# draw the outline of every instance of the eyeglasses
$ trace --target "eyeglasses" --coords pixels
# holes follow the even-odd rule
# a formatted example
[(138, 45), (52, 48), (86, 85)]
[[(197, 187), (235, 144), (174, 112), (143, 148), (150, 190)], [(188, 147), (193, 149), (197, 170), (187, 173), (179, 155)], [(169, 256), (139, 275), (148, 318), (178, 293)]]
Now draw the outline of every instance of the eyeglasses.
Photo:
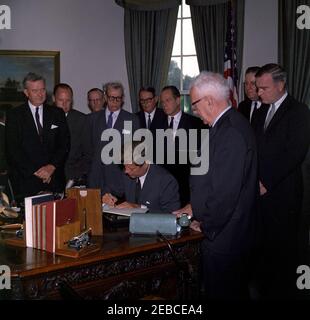
[(119, 97), (112, 96), (108, 96), (107, 94), (108, 101), (113, 102), (121, 102), (123, 98), (123, 96), (117, 96)]
[(191, 104), (192, 108), (193, 108), (200, 102), (207, 97), (205, 96), (195, 101)]
[(154, 97), (150, 98), (142, 99), (139, 100), (141, 104), (147, 104), (151, 102), (154, 98)]

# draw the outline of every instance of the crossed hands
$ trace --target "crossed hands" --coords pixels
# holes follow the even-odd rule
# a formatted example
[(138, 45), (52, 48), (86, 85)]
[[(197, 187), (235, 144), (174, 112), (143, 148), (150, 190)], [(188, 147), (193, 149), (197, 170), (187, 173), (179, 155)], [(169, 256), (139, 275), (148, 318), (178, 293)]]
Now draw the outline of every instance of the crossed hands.
[(49, 184), (51, 180), (51, 178), (56, 168), (53, 165), (49, 164), (47, 165), (42, 167), (35, 172), (34, 175), (39, 178), (45, 183)]

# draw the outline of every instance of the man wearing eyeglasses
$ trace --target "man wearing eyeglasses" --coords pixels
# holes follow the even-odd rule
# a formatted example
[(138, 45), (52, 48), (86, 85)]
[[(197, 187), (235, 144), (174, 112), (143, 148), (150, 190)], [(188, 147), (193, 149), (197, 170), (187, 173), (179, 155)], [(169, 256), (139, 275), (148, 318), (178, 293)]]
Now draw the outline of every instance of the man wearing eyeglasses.
[(203, 72), (191, 83), (190, 95), (194, 112), (202, 119), (204, 123), (210, 125), (209, 144), (209, 171), (203, 175), (191, 176), (191, 201), (194, 220), (191, 226), (195, 230), (204, 232), (205, 238), (202, 243), (203, 263), (203, 272), (206, 294), (209, 299), (240, 299), (247, 298), (247, 289), (248, 257), (254, 244), (254, 240), (256, 221), (255, 207), (258, 194), (257, 163), (257, 154), (254, 134), (249, 123), (239, 112), (232, 108), (229, 102), (229, 87), (222, 75), (210, 72)]
[[(103, 164), (101, 157), (101, 152), (105, 145), (109, 143), (109, 141), (101, 141), (101, 137), (104, 130), (109, 129), (115, 129), (120, 133), (122, 145), (124, 142), (125, 135), (130, 136), (140, 127), (138, 117), (122, 109), (124, 102), (124, 91), (122, 83), (110, 82), (105, 85), (106, 90), (105, 92), (107, 104), (103, 110), (88, 115), (88, 130), (89, 134), (87, 138), (91, 155), (90, 156), (92, 160), (90, 170), (88, 177), (88, 186), (94, 188), (101, 188), (102, 194), (107, 193), (106, 186), (117, 184), (121, 177), (121, 171), (118, 165), (114, 164)], [(125, 122), (131, 122), (132, 128), (132, 132), (127, 128), (125, 128)], [(103, 170), (106, 171), (105, 177), (106, 181), (103, 185)]]
[(152, 131), (152, 133), (155, 133), (156, 129), (165, 129), (165, 122), (167, 121), (167, 117), (162, 109), (157, 107), (158, 101), (158, 96), (156, 96), (155, 89), (152, 87), (141, 87), (139, 93), (139, 102), (141, 110), (136, 114), (139, 118), (141, 127), (146, 128)]

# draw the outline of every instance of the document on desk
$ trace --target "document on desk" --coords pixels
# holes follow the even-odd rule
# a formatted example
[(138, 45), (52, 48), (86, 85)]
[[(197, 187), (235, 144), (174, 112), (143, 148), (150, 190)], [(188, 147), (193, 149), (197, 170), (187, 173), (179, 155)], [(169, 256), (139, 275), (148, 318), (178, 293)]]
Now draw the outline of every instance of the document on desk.
[(102, 204), (102, 211), (103, 213), (107, 213), (124, 216), (130, 217), (132, 213), (146, 213), (148, 210), (148, 208), (121, 208), (123, 209), (107, 206), (109, 205), (104, 204), (103, 206)]

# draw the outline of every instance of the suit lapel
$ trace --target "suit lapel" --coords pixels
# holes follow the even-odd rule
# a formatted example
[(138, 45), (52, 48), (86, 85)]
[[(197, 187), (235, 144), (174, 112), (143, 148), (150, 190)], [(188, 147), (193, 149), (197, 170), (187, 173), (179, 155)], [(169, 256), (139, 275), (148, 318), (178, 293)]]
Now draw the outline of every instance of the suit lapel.
[(177, 130), (178, 129), (182, 129), (180, 128), (186, 129), (186, 117), (184, 113), (185, 112), (182, 112), (181, 116), (178, 126)]
[(47, 141), (47, 139), (49, 135), (50, 129), (51, 131), (51, 126), (53, 125), (52, 120), (53, 120), (52, 118), (51, 109), (46, 105), (44, 105), (43, 108), (43, 141)]
[(29, 124), (29, 125), (26, 126), (32, 129), (29, 129), (33, 132), (33, 136), (35, 137), (40, 141), (36, 125), (32, 114), (29, 106), (27, 102), (24, 106), (25, 122)]
[(150, 182), (152, 179), (153, 166), (150, 163), (149, 169), (144, 181), (143, 187), (142, 187), (140, 195), (140, 199), (148, 200), (149, 199), (145, 199), (145, 195), (146, 191), (150, 188), (152, 188), (152, 184), (151, 186)]
[(123, 116), (124, 118), (123, 111), (122, 109), (121, 109), (115, 123), (113, 128), (119, 130), (117, 131), (122, 132), (124, 121)]
[[(139, 115), (142, 128), (146, 128), (146, 124), (145, 115), (144, 111), (141, 111), (140, 115)], [(152, 120), (151, 126), (152, 128), (153, 122)], [(155, 115), (154, 117), (153, 121), (155, 119)]]
[(245, 112), (245, 116), (248, 118), (246, 119), (250, 119), (250, 114), (252, 105), (252, 101), (248, 101), (247, 104), (247, 106)]
[(270, 122), (265, 132), (267, 132), (277, 125), (277, 124), (281, 119), (283, 116), (287, 111), (289, 107), (288, 100), (288, 96), (287, 96), (278, 109), (275, 113)]

